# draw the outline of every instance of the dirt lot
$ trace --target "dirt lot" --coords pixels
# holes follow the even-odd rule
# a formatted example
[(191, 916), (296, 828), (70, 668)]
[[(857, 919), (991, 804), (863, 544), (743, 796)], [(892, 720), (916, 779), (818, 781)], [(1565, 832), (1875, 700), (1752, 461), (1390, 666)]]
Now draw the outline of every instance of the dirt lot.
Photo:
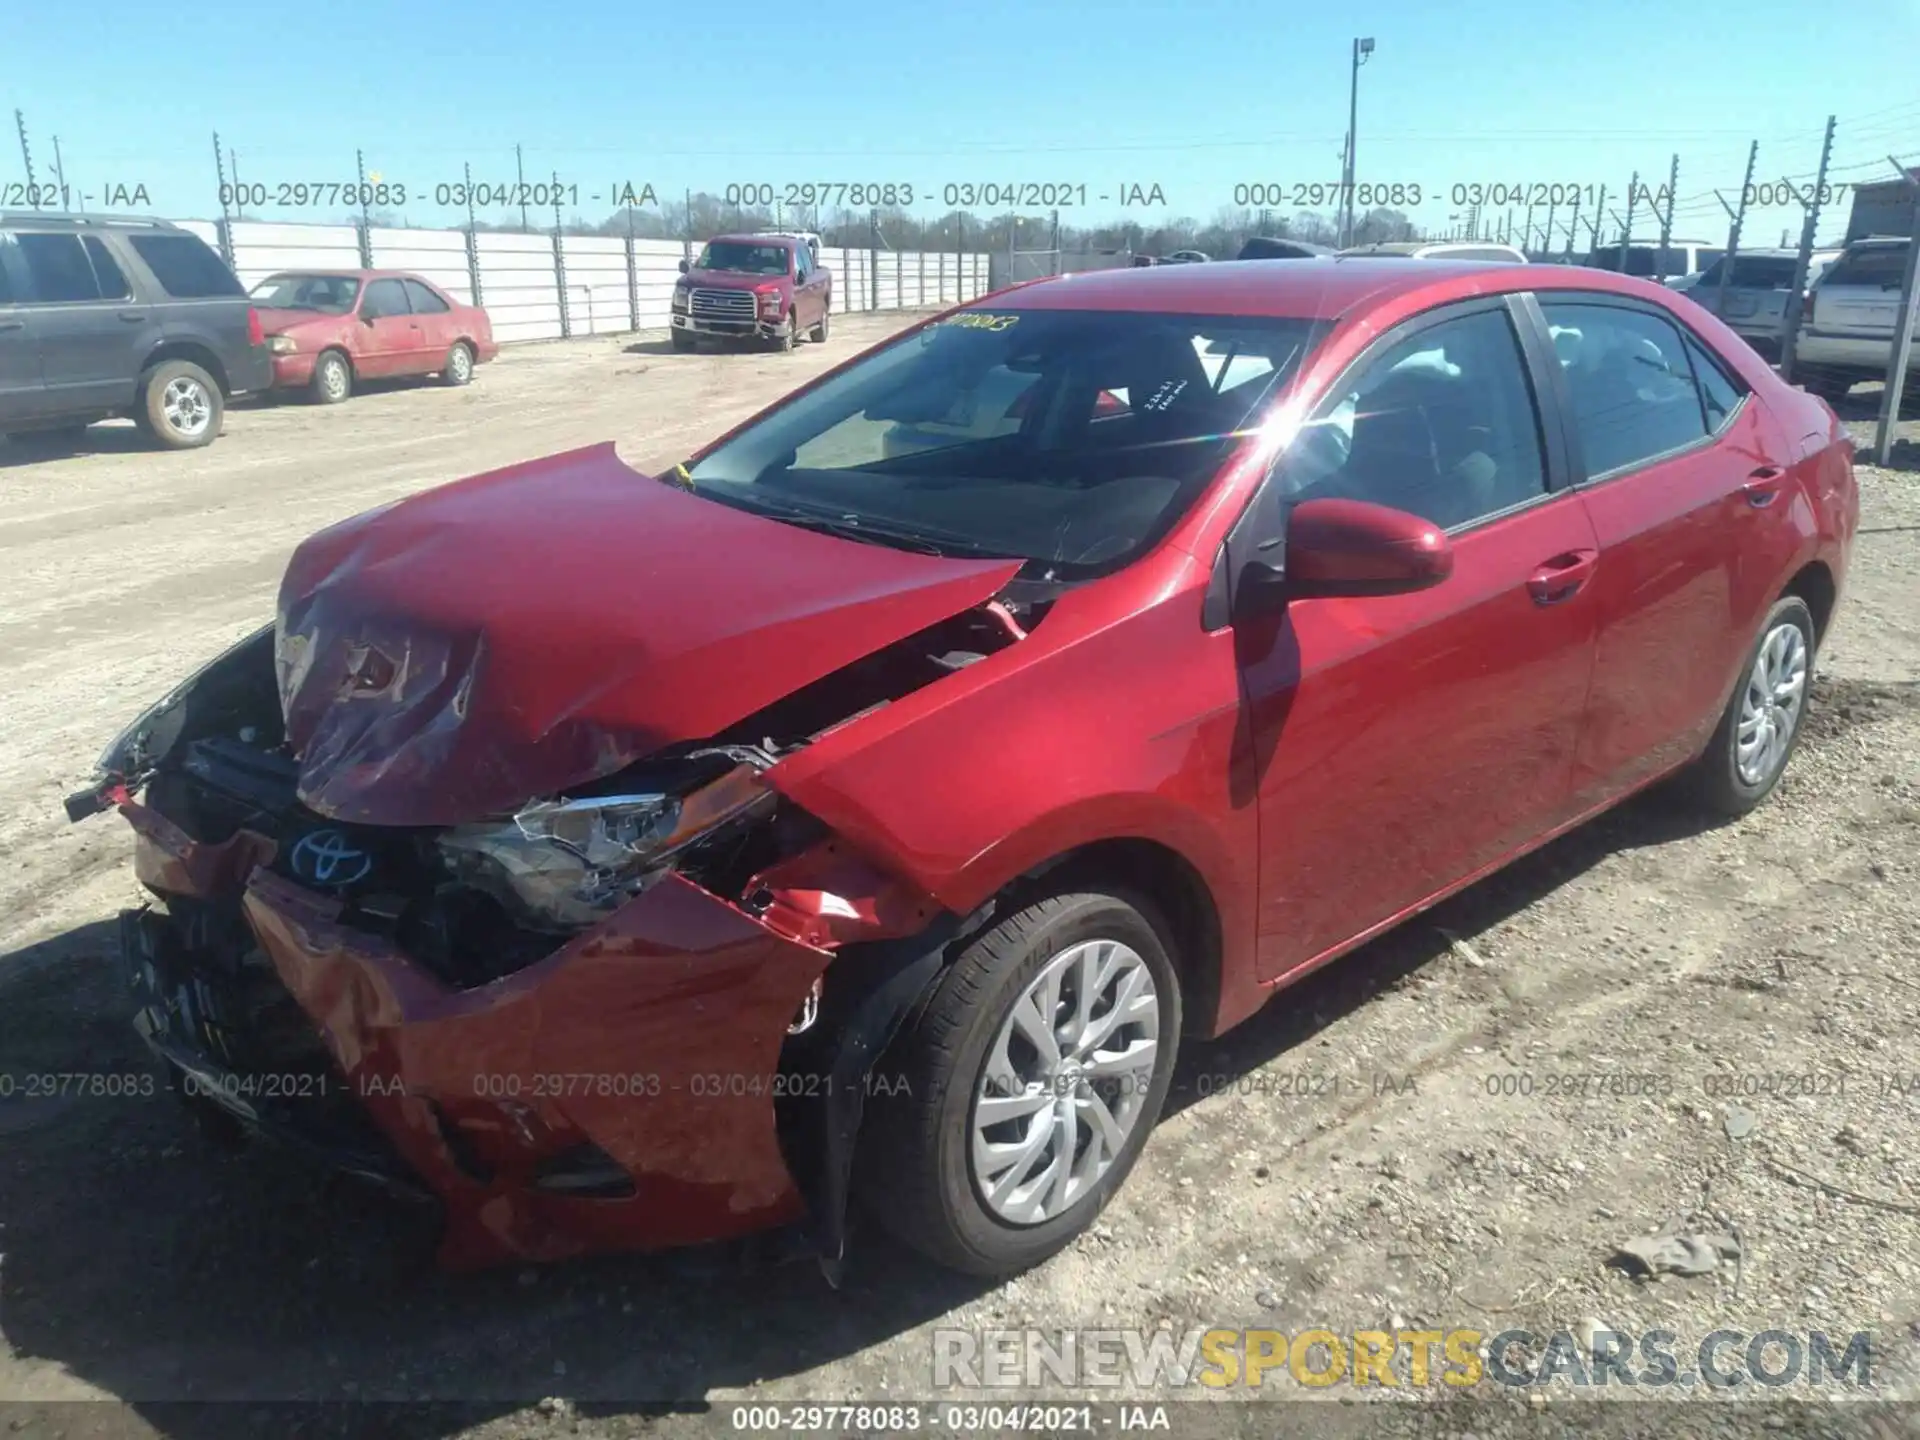
[[(934, 1327), (1276, 1327), (1673, 1330), (1683, 1362), (1707, 1330), (1873, 1331), (1880, 1393), (1920, 1394), (1920, 606), (1920, 443), (1906, 439), (1891, 471), (1862, 469), (1864, 531), (1803, 746), (1777, 797), (1746, 821), (1710, 830), (1655, 793), (1585, 828), (1292, 991), (1222, 1043), (1188, 1050), (1170, 1114), (1110, 1213), (1071, 1251), (1017, 1282), (988, 1287), (947, 1276), (865, 1232), (843, 1290), (831, 1292), (810, 1266), (759, 1267), (726, 1250), (453, 1279), (420, 1266), (423, 1238), (403, 1215), (271, 1155), (210, 1152), (162, 1099), (0, 1099), (0, 1402), (13, 1434), (242, 1435), (278, 1429), (423, 1435), (721, 1433), (733, 1399), (929, 1400)], [(109, 950), (111, 915), (134, 898), (126, 828), (109, 818), (69, 829), (58, 804), (117, 728), (170, 683), (263, 619), (291, 545), (328, 521), (461, 474), (611, 437), (636, 466), (657, 467), (894, 323), (850, 317), (828, 349), (764, 356), (675, 356), (660, 341), (567, 343), (513, 349), (466, 390), (392, 385), (331, 411), (293, 405), (235, 410), (211, 451), (164, 456), (102, 426), (82, 453), (46, 459), (0, 445), (0, 849), (0, 1075), (143, 1068)], [(1612, 1247), (1695, 1213), (1695, 1228), (1739, 1234), (1738, 1273), (1644, 1285), (1606, 1267)], [(1471, 1406), (1368, 1407), (1366, 1424), (1393, 1433), (1547, 1434), (1523, 1395), (1484, 1385)], [(1765, 1420), (1792, 1433), (1915, 1434), (1912, 1410), (1872, 1420), (1860, 1408)], [(1284, 1425), (1236, 1406), (1220, 1431), (1329, 1433), (1346, 1408), (1320, 1403)], [(1546, 1094), (1550, 1077), (1630, 1074), (1656, 1094)], [(1762, 1418), (1688, 1408), (1689, 1432), (1750, 1433)], [(370, 1412), (336, 1401), (460, 1402)], [(1847, 408), (1864, 439), (1875, 398), (1862, 393)], [(662, 1413), (670, 1402), (710, 1403), (718, 1414)], [(1607, 1407), (1653, 1425), (1647, 1405)]]

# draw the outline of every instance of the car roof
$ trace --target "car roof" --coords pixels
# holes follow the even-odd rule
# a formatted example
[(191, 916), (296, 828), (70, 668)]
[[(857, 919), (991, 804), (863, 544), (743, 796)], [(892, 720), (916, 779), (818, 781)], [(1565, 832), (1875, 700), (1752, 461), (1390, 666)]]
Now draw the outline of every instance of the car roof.
[(1130, 267), (1043, 278), (984, 297), (976, 306), (1009, 305), (1024, 309), (1084, 309), (1331, 320), (1361, 305), (1428, 290), (1436, 303), (1481, 293), (1534, 288), (1580, 288), (1640, 296), (1660, 287), (1607, 271), (1559, 268), (1500, 261), (1435, 259), (1413, 267), (1393, 257), (1331, 256), (1297, 259), (1282, 265), (1263, 260), (1214, 262), (1204, 266)]
[(776, 244), (787, 242), (785, 249), (798, 242), (798, 236), (783, 232), (736, 232), (711, 236), (706, 243), (729, 242)]
[(28, 209), (24, 210), (0, 210), (0, 223), (12, 227), (27, 225), (53, 228), (151, 230), (185, 233), (182, 228), (171, 221), (156, 217), (82, 214), (78, 213)]
[(386, 278), (412, 279), (431, 284), (417, 273), (405, 270), (380, 268), (374, 269), (293, 266), (280, 268), (270, 272), (266, 278), (284, 275), (349, 278), (368, 280)]

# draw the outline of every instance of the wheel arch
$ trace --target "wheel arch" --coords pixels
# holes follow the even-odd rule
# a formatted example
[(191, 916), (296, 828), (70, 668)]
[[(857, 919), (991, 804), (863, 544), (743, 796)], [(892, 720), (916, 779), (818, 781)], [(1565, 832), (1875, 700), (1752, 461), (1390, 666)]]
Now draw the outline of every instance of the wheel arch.
[(152, 370), (167, 361), (178, 360), (194, 364), (208, 373), (213, 379), (224, 397), (230, 398), (233, 392), (227, 371), (214, 350), (202, 342), (186, 339), (168, 339), (154, 346), (147, 355), (141, 367), (140, 393), (144, 394), (147, 378)]
[(1056, 891), (1066, 886), (1096, 889), (1111, 886), (1136, 892), (1151, 902), (1172, 932), (1168, 949), (1181, 983), (1184, 1034), (1203, 1038), (1212, 1034), (1218, 1008), (1222, 959), (1222, 921), (1212, 891), (1198, 867), (1183, 854), (1162, 841), (1138, 836), (1123, 836), (1089, 841), (1032, 866), (996, 893), (995, 901), (1016, 906), (1041, 889)]
[(1794, 574), (1781, 591), (1781, 597), (1796, 596), (1806, 604), (1814, 619), (1816, 648), (1823, 644), (1837, 604), (1838, 588), (1833, 572), (1824, 560), (1816, 559), (1805, 564)]

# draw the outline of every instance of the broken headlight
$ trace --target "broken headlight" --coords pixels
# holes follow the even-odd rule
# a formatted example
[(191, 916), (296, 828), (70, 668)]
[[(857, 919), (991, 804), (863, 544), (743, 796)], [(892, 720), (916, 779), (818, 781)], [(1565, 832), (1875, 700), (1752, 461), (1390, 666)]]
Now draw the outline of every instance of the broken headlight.
[(775, 798), (753, 765), (740, 764), (710, 783), (679, 797), (661, 792), (533, 802), (507, 820), (457, 827), (438, 837), (438, 849), (458, 879), (491, 895), (536, 928), (571, 931), (597, 922), (663, 874), (672, 856), (722, 827), (771, 811)]

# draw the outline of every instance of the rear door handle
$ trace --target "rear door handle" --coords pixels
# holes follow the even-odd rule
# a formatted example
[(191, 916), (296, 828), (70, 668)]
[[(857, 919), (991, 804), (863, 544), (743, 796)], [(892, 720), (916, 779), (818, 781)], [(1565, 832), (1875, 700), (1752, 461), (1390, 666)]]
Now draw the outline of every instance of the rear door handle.
[(17, 319), (0, 320), (0, 332), (4, 332), (25, 329), (25, 322)]
[(1565, 552), (1542, 563), (1527, 580), (1528, 591), (1537, 605), (1548, 606), (1564, 602), (1580, 591), (1591, 577), (1597, 564), (1598, 552), (1589, 548)]
[(1769, 465), (1757, 468), (1741, 486), (1742, 492), (1751, 506), (1758, 508), (1770, 505), (1779, 497), (1785, 472), (1781, 467)]

